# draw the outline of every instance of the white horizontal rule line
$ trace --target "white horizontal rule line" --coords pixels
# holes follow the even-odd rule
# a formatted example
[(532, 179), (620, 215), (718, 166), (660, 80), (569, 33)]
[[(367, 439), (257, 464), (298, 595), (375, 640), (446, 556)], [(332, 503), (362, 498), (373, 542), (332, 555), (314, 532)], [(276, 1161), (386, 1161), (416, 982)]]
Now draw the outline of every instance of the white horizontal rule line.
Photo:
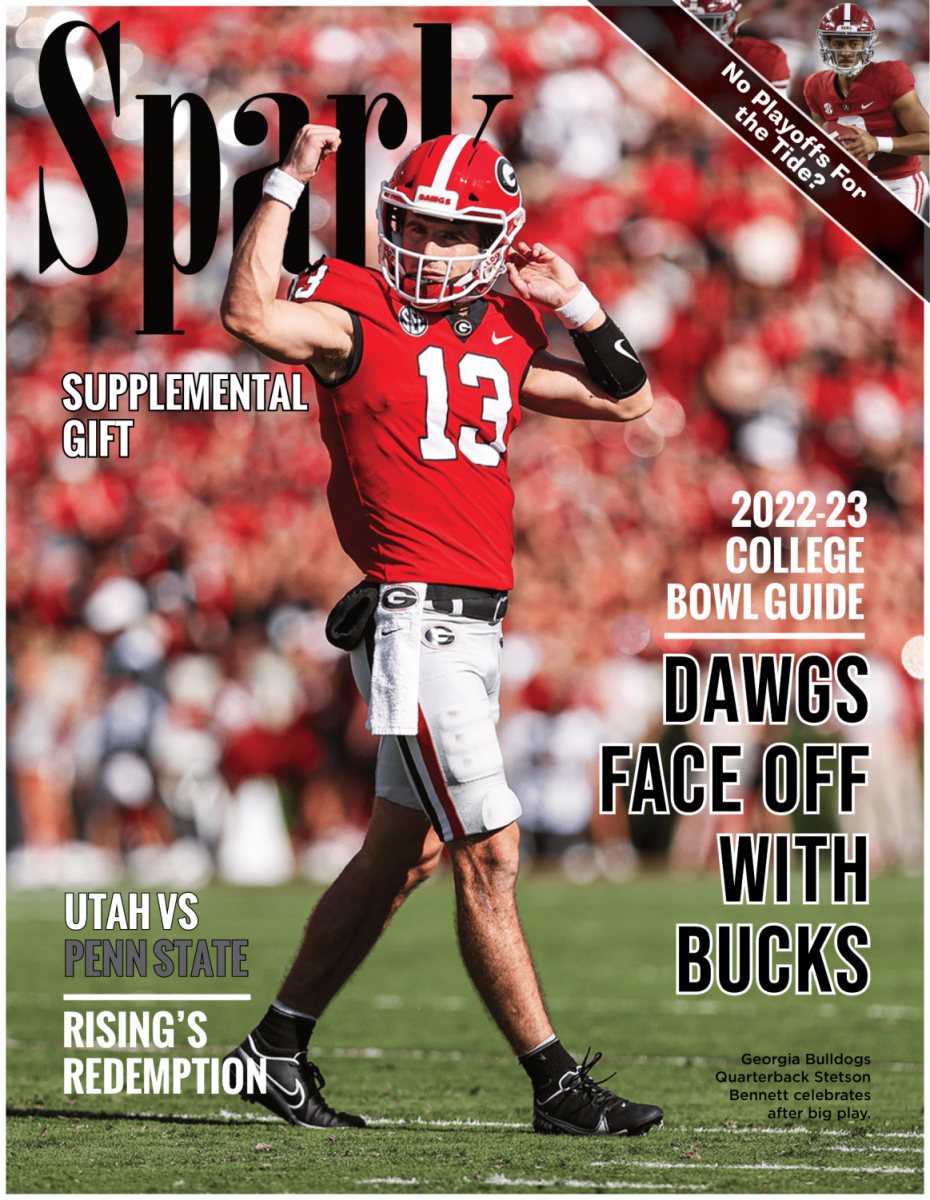
[(864, 640), (865, 633), (854, 633), (834, 632), (829, 630), (815, 633), (756, 632), (666, 632), (659, 635), (666, 640), (731, 639), (776, 640)]
[(251, 1001), (251, 994), (173, 993), (86, 993), (67, 993), (63, 995), (63, 1001), (122, 1001), (129, 1002), (198, 1001)]

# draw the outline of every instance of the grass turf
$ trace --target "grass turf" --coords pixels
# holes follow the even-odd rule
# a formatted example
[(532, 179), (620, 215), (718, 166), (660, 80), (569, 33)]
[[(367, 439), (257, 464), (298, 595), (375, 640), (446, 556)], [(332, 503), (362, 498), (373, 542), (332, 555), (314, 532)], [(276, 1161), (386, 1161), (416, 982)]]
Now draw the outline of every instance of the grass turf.
[[(521, 881), (521, 909), (559, 1035), (579, 1058), (589, 1044), (605, 1053), (594, 1077), (619, 1073), (611, 1085), (622, 1094), (666, 1108), (666, 1126), (638, 1139), (543, 1137), (531, 1133), (528, 1084), (471, 990), (455, 949), (450, 881), (441, 878), (414, 895), (376, 951), (328, 1012), (311, 1043), (331, 1103), (372, 1119), (367, 1130), (296, 1130), (225, 1095), (198, 1094), (190, 1078), (178, 1095), (64, 1095), (63, 1011), (93, 1005), (61, 1001), (63, 992), (252, 992), (252, 1002), (135, 1004), (135, 1010), (206, 1011), (208, 1044), (197, 1051), (179, 1043), (176, 1053), (219, 1058), (262, 1014), (292, 953), (314, 893), (297, 886), (271, 891), (202, 889), (197, 930), (162, 932), (154, 899), (150, 931), (67, 931), (61, 893), (12, 893), (8, 903), (8, 1193), (612, 1192), (922, 1192), (922, 883), (901, 878), (874, 881), (868, 908), (725, 908), (714, 880), (679, 881), (655, 875), (624, 886), (571, 887), (552, 877)], [(727, 997), (715, 988), (699, 997), (675, 997), (674, 924), (773, 920), (784, 924), (859, 921), (871, 931), (871, 985), (863, 996), (765, 996), (754, 987), (743, 996)], [(247, 979), (156, 978), (63, 979), (64, 937), (248, 938)], [(836, 1103), (730, 1101), (730, 1087), (756, 1091), (780, 1086), (717, 1081), (716, 1074), (778, 1068), (742, 1065), (742, 1054), (801, 1056), (809, 1053), (870, 1056), (869, 1076), (870, 1101), (851, 1105), (869, 1116), (840, 1119)], [(95, 1055), (121, 1058), (172, 1051), (96, 1049)], [(801, 1120), (769, 1116), (781, 1106), (803, 1111)], [(809, 1107), (832, 1110), (830, 1119), (810, 1119)], [(96, 1004), (119, 1012), (124, 1003)]]

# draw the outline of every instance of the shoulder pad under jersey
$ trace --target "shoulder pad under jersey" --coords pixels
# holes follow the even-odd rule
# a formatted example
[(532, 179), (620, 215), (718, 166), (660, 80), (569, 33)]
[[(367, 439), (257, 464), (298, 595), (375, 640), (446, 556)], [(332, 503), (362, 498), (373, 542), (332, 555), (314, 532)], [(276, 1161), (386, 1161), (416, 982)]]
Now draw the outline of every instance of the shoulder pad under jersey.
[(367, 313), (384, 307), (387, 289), (379, 272), (351, 264), (339, 259), (322, 257), (293, 279), (287, 298), (300, 303), (311, 301), (320, 301), (360, 313)]

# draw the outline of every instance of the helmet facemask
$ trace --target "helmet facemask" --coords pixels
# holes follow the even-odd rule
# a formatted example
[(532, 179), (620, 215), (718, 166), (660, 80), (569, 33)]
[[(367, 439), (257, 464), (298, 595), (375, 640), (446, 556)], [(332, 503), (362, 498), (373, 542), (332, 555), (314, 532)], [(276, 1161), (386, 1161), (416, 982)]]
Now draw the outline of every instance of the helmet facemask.
[(698, 17), (701, 23), (710, 30), (713, 34), (719, 38), (723, 35), (729, 22), (729, 15), (720, 13), (715, 13)]
[[(490, 143), (461, 134), (447, 134), (425, 141), (408, 153), (396, 169), (390, 181), (382, 184), (378, 204), (379, 254), (382, 274), (393, 292), (409, 304), (426, 309), (444, 308), (462, 299), (486, 295), (506, 266), (507, 252), (526, 218), (516, 174), (508, 160)], [(403, 246), (404, 221), (415, 214), (424, 221), (472, 223), (479, 231), (476, 252), (449, 254), (435, 253), (428, 256)], [(406, 240), (426, 248), (416, 237)]]
[(728, 44), (732, 41), (733, 36), (731, 28), (735, 14), (731, 12), (718, 12), (707, 14), (698, 14), (698, 18), (704, 26), (708, 28), (717, 38)]
[(740, 6), (735, 0), (679, 0), (681, 4), (721, 41), (729, 45), (735, 36), (737, 16)]
[[(845, 32), (837, 31), (828, 32), (818, 31), (821, 57), (824, 63), (837, 74), (846, 77), (858, 75), (873, 58), (878, 33)], [(841, 38), (848, 41), (854, 38), (862, 42), (862, 48), (856, 51), (838, 50), (831, 47), (831, 41), (836, 38)], [(841, 66), (839, 62), (840, 53), (855, 53), (856, 59), (852, 66)]]
[[(418, 308), (438, 308), (468, 297), (477, 298), (486, 294), (506, 267), (506, 251), (525, 218), (521, 209), (519, 219), (511, 218), (509, 231), (506, 213), (500, 212), (485, 217), (439, 214), (414, 207), (402, 192), (393, 192), (383, 184), (382, 201), (378, 208), (380, 265), (386, 281), (397, 294)], [(415, 213), (430, 219), (452, 220), (456, 223), (475, 223), (481, 232), (478, 254), (473, 256), (428, 254), (402, 248), (403, 228), (406, 215)], [(444, 275), (426, 278), (424, 272), (428, 264), (433, 271), (437, 265), (444, 265)], [(467, 270), (457, 276), (452, 273), (464, 262), (471, 263)]]

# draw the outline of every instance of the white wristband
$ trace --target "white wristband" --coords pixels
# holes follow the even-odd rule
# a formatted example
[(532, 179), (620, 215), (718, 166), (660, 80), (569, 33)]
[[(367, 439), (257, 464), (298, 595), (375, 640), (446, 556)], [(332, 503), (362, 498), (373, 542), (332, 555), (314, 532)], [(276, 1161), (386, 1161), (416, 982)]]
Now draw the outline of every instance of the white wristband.
[(877, 152), (886, 153), (893, 153), (893, 138), (889, 137), (877, 137)]
[(292, 176), (277, 168), (268, 175), (263, 187), (263, 193), (285, 204), (293, 211), (306, 185)]
[(593, 317), (600, 307), (599, 301), (592, 294), (586, 285), (582, 283), (580, 291), (565, 304), (553, 310), (568, 328), (578, 328), (584, 325)]

